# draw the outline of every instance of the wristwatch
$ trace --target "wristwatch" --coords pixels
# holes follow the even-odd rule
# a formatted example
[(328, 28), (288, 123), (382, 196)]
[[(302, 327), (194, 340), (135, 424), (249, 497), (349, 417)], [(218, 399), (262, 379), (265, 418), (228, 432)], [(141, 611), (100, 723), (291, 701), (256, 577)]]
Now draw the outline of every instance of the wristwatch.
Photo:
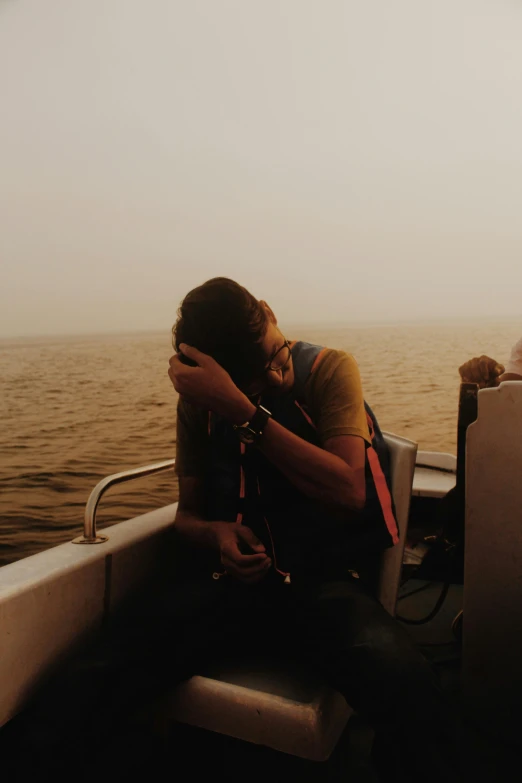
[(241, 425), (233, 425), (234, 430), (236, 431), (241, 441), (246, 444), (252, 444), (258, 441), (261, 437), (267, 422), (271, 417), (271, 413), (261, 405), (258, 405), (256, 411), (250, 420)]

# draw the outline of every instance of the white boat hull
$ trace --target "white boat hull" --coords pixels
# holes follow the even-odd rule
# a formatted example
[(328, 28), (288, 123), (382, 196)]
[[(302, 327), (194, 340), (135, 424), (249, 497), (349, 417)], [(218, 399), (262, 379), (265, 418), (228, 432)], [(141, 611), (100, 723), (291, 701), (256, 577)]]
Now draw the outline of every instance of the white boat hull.
[(177, 503), (111, 526), (109, 540), (103, 544), (79, 546), (72, 543), (63, 544), (3, 567), (0, 571), (0, 689), (2, 696), (0, 703), (0, 727), (18, 713), (38, 685), (57, 668), (72, 649), (100, 628), (105, 617), (117, 608), (125, 597), (135, 591), (157, 562), (166, 531), (173, 524)]

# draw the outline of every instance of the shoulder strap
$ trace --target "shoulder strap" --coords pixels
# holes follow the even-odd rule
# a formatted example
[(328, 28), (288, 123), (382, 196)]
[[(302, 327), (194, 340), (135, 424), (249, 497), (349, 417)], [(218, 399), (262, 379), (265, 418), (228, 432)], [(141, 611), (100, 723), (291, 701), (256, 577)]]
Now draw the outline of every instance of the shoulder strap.
[[(395, 517), (395, 512), (387, 474), (389, 470), (387, 448), (377, 420), (369, 405), (365, 401), (364, 404), (371, 442), (366, 451), (367, 462), (375, 488), (378, 500), (387, 529), (393, 544), (398, 543), (398, 527)], [(292, 353), (294, 365), (295, 381), (294, 388), (296, 398), (304, 395), (304, 386), (308, 378), (317, 367), (326, 349), (321, 346), (303, 342), (296, 342), (292, 347)]]
[(298, 341), (291, 346), (294, 372), (295, 379), (294, 384), (294, 391), (296, 398), (303, 399), (304, 395), (304, 387), (311, 373), (315, 370), (321, 355), (326, 349), (321, 346), (316, 345), (302, 341)]

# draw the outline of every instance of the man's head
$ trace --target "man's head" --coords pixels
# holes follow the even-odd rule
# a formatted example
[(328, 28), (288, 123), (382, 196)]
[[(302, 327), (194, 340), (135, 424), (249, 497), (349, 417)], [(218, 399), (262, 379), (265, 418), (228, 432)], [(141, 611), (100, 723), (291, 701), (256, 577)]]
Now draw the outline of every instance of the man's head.
[(186, 343), (211, 356), (230, 374), (236, 385), (248, 394), (255, 394), (264, 391), (285, 391), (293, 385), (294, 378), (290, 352), (278, 327), (276, 318), (266, 302), (258, 300), (246, 289), (228, 278), (218, 277), (210, 280), (187, 293), (179, 308), (177, 321), (173, 328), (173, 343), (177, 352), (181, 343)]

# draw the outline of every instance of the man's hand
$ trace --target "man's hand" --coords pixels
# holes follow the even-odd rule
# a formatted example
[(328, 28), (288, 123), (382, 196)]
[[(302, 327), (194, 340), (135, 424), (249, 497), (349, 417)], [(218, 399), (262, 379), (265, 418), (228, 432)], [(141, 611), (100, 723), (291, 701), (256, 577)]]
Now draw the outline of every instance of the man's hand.
[(272, 563), (271, 559), (267, 556), (265, 547), (254, 534), (250, 528), (237, 523), (219, 522), (214, 523), (216, 539), (220, 554), (221, 561), (227, 573), (243, 582), (252, 584), (261, 580), (266, 574)]
[(499, 385), (499, 378), (504, 372), (504, 366), (500, 364), (493, 359), (485, 355), (471, 359), (458, 368), (462, 383), (474, 383), (478, 384), (479, 388), (492, 387)]
[(250, 419), (255, 411), (255, 407), (233, 382), (230, 376), (213, 358), (186, 344), (180, 344), (180, 351), (185, 356), (196, 362), (197, 366), (192, 367), (183, 363), (179, 354), (172, 356), (170, 360), (168, 373), (176, 391), (191, 403), (206, 410), (210, 410), (234, 423), (240, 424)]

